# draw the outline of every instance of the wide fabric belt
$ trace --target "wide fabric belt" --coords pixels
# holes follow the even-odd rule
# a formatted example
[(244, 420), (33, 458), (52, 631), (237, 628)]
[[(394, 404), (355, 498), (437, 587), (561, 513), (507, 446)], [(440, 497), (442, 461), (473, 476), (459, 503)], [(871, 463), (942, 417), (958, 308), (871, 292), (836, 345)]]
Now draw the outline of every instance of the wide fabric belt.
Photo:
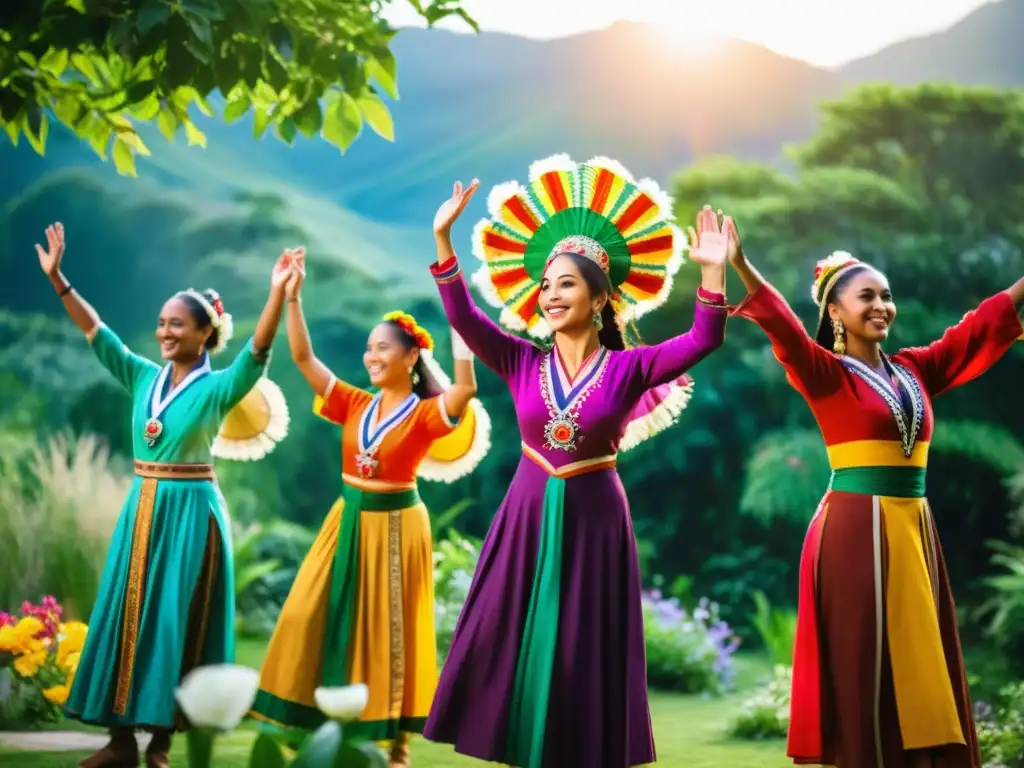
[(905, 466), (865, 466), (861, 467), (850, 467), (833, 470), (829, 490), (869, 495), (908, 498), (921, 498), (925, 496), (927, 471), (925, 467)]
[(579, 475), (603, 470), (616, 467), (617, 456), (613, 454), (606, 455), (570, 463), (556, 468), (537, 451), (524, 442), (522, 446), (522, 453), (547, 472), (553, 478), (567, 479)]
[(215, 479), (214, 468), (213, 464), (145, 462), (134, 460), (134, 474), (143, 478), (179, 480), (199, 480), (206, 479), (211, 480)]

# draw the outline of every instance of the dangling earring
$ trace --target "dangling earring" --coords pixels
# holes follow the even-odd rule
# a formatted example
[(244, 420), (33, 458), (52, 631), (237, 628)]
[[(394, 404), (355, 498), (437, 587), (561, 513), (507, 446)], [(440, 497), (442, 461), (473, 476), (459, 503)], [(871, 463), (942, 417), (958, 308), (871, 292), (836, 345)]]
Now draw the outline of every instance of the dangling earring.
[(409, 371), (412, 384), (415, 386), (419, 383), (420, 377), (418, 373), (414, 368), (410, 368)]
[(598, 312), (594, 312), (592, 318), (594, 326), (596, 327), (598, 331), (602, 330), (603, 326), (603, 320), (601, 314)]
[(841, 320), (837, 319), (831, 320), (834, 337), (833, 350), (837, 355), (844, 355), (846, 351), (845, 334), (845, 329)]

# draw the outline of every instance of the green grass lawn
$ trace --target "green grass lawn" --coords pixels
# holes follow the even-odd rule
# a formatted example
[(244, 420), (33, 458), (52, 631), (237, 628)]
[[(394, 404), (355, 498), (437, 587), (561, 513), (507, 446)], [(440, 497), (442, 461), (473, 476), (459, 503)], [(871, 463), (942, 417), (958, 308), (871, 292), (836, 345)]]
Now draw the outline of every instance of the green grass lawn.
[[(744, 742), (731, 739), (726, 735), (727, 724), (737, 711), (743, 693), (720, 698), (709, 698), (654, 692), (651, 696), (651, 707), (659, 764), (692, 768), (780, 768), (791, 766), (784, 754), (782, 741)], [(468, 768), (481, 762), (454, 754), (452, 748), (418, 739), (413, 743), (413, 762), (416, 768)], [(24, 752), (0, 748), (0, 765), (23, 766), (34, 768), (71, 768), (85, 755), (77, 753)], [(216, 768), (241, 768), (248, 765), (249, 750), (256, 732), (251, 725), (218, 741), (215, 759)], [(768, 667), (762, 658), (741, 655), (737, 660), (736, 687), (740, 692), (767, 678)], [(259, 668), (264, 650), (264, 643), (259, 641), (240, 641), (237, 662)], [(172, 765), (185, 766), (184, 738), (178, 737), (172, 755)], [(56, 727), (63, 730), (84, 730), (75, 724), (63, 723)]]

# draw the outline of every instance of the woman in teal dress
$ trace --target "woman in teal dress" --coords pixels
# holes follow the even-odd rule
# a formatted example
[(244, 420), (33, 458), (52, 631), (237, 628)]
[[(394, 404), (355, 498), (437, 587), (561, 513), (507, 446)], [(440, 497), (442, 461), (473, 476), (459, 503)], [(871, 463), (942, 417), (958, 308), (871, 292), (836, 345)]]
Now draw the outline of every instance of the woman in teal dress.
[(232, 662), (234, 658), (234, 583), (229, 518), (213, 472), (211, 447), (226, 416), (261, 381), (284, 302), (284, 284), (291, 273), (293, 252), (287, 250), (275, 264), (269, 297), (252, 338), (227, 369), (212, 371), (208, 357), (223, 348), (231, 334), (231, 320), (215, 292), (183, 291), (172, 296), (161, 309), (156, 332), (164, 367), (131, 352), (73, 288), (60, 269), (65, 244), (62, 224), (47, 229), (48, 249), (36, 246), (42, 268), (61, 298), (68, 315), (88, 338), (100, 362), (132, 396), (134, 481), (118, 521), (104, 567), (86, 641), (65, 709), (69, 717), (110, 729), (110, 743), (79, 765), (89, 767), (137, 765), (140, 757), (134, 731), (144, 729), (154, 733), (146, 754), (146, 766), (167, 766), (172, 731), (185, 727), (175, 703), (175, 691), (183, 675), (196, 666)]

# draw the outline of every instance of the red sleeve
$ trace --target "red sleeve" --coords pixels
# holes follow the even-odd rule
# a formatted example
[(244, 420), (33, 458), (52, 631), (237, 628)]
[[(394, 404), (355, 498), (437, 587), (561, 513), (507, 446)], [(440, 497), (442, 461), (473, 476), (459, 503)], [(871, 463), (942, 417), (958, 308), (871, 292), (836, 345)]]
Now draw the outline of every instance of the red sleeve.
[(843, 381), (842, 367), (836, 356), (819, 345), (809, 336), (799, 319), (779, 292), (769, 284), (765, 283), (730, 311), (731, 315), (741, 316), (753, 321), (763, 330), (770, 340), (775, 357), (784, 366), (789, 383), (807, 398), (814, 399), (829, 395), (839, 388)]
[(323, 395), (318, 395), (314, 398), (313, 409), (314, 414), (330, 422), (343, 426), (351, 412), (356, 408), (367, 403), (372, 399), (370, 393), (346, 383), (332, 376)]
[(968, 312), (958, 324), (948, 329), (940, 339), (924, 347), (902, 349), (898, 354), (909, 361), (922, 376), (922, 383), (932, 397), (973, 380), (994, 365), (1022, 334), (1022, 326), (1018, 311), (1008, 293), (1003, 291), (984, 301), (974, 310)]

